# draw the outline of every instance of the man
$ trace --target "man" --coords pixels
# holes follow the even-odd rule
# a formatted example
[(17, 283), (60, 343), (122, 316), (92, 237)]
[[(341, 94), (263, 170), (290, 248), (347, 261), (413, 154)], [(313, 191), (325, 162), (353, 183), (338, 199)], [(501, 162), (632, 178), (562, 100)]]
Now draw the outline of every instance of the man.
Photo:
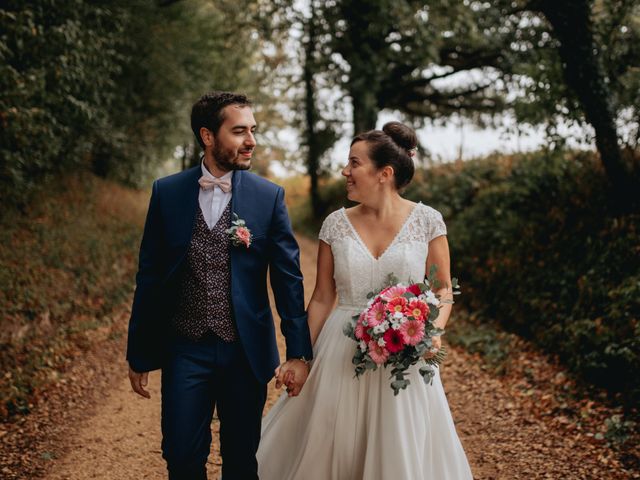
[(286, 379), (289, 395), (296, 396), (307, 378), (312, 351), (303, 298), (302, 276), (299, 267), (299, 249), (292, 232), (281, 187), (248, 172), (254, 148), (256, 123), (248, 99), (243, 95), (225, 92), (215, 92), (203, 96), (192, 108), (191, 126), (204, 154), (201, 165), (154, 182), (140, 252), (139, 268), (129, 328), (127, 359), (130, 367), (129, 374), (133, 390), (144, 397), (150, 398), (146, 388), (149, 371), (162, 368), (162, 448), (170, 479), (206, 479), (206, 463), (211, 441), (210, 425), (215, 406), (219, 420), (223, 480), (258, 478), (256, 457), (267, 385), (279, 363), (274, 326), (267, 293), (266, 276), (268, 270), (287, 347), (287, 361), (277, 371), (279, 384)]

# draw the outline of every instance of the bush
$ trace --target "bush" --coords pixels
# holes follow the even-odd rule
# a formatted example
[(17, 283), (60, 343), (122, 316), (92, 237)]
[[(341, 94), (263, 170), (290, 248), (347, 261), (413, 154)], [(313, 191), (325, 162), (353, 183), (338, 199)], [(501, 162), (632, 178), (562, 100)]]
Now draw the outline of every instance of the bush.
[[(194, 139), (189, 122), (190, 105), (203, 93), (213, 89), (246, 91), (263, 104), (270, 97), (258, 94), (270, 69), (263, 65), (257, 74), (252, 55), (260, 41), (246, 19), (253, 13), (242, 10), (232, 11), (217, 2), (194, 0), (178, 2), (128, 2), (68, 0), (64, 2), (49, 0), (9, 0), (0, 3), (0, 200), (12, 204), (27, 205), (31, 190), (45, 178), (82, 170), (132, 185), (145, 184), (152, 172), (172, 157), (177, 145), (188, 146)], [(235, 38), (235, 48), (229, 48), (229, 38)], [(224, 56), (211, 53), (224, 50)]]

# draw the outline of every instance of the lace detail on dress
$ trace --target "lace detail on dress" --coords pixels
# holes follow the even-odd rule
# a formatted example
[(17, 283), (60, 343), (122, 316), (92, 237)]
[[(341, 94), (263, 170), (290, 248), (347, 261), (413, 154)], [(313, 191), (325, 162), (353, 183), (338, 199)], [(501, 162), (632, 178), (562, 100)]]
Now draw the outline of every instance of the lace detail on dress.
[(364, 306), (367, 302), (367, 294), (382, 287), (391, 273), (401, 282), (420, 281), (424, 278), (429, 241), (439, 235), (446, 234), (446, 228), (439, 211), (419, 203), (414, 209), (396, 237), (380, 257), (374, 258), (357, 234), (350, 222), (344, 209), (333, 212), (325, 219), (318, 237), (330, 245), (334, 259), (334, 276), (340, 306)]
[(349, 224), (345, 222), (343, 218), (342, 209), (333, 212), (326, 217), (321, 227), (318, 238), (330, 245), (331, 245), (337, 240), (341, 238), (348, 237), (355, 239), (351, 228)]
[(436, 237), (447, 234), (446, 226), (441, 213), (429, 206), (420, 203), (415, 207), (417, 211), (413, 212), (413, 217), (408, 223), (407, 227), (402, 232), (398, 241), (415, 241), (428, 243)]

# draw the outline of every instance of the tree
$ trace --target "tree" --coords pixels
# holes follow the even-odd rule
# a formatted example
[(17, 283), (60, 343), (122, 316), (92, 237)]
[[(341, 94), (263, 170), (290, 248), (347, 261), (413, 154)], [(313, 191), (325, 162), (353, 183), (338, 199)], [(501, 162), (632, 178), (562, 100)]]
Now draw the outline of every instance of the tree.
[(22, 201), (34, 185), (51, 173), (76, 168), (82, 164), (92, 135), (110, 122), (103, 106), (109, 105), (118, 94), (113, 78), (118, 75), (126, 39), (122, 34), (127, 22), (127, 12), (121, 8), (110, 8), (107, 2), (97, 1), (90, 5), (78, 0), (54, 5), (44, 0), (3, 2), (0, 11), (0, 113), (0, 198)]
[(604, 167), (616, 193), (624, 200), (632, 193), (633, 185), (629, 170), (621, 154), (616, 124), (616, 109), (613, 103), (614, 97), (601, 58), (597, 55), (601, 49), (597, 43), (592, 18), (592, 0), (569, 0), (562, 2), (550, 0), (534, 0), (528, 3), (528, 7), (532, 10), (541, 12), (549, 22), (555, 36), (559, 40), (558, 51), (566, 84), (576, 96), (587, 121), (594, 127), (596, 144)]
[(319, 190), (319, 179), (321, 172), (321, 157), (333, 144), (337, 138), (336, 132), (328, 122), (321, 123), (317, 105), (315, 76), (320, 69), (324, 62), (319, 58), (317, 49), (318, 41), (318, 36), (317, 32), (318, 26), (317, 7), (315, 1), (311, 0), (310, 5), (310, 14), (308, 18), (303, 18), (305, 33), (302, 41), (304, 50), (303, 72), (305, 116), (304, 141), (307, 151), (307, 171), (310, 178), (310, 191), (312, 211), (314, 218), (321, 218), (324, 213), (324, 207)]
[[(494, 10), (491, 18), (465, 1), (432, 1), (427, 3), (410, 0), (397, 1), (385, 0), (341, 0), (325, 4), (326, 29), (332, 34), (331, 51), (340, 55), (342, 62), (338, 62), (345, 80), (343, 85), (353, 101), (353, 122), (355, 132), (374, 128), (379, 111), (386, 108), (399, 110), (414, 118), (437, 118), (455, 113), (471, 116), (500, 111), (503, 106), (502, 92), (491, 76), (495, 77), (497, 72), (507, 73), (511, 70), (508, 58), (502, 53), (512, 32), (499, 33), (499, 16)], [(484, 31), (493, 20), (496, 35), (487, 36)], [(469, 74), (475, 71), (484, 71), (485, 78), (473, 79)], [(453, 79), (450, 85), (446, 85), (445, 79)]]
[(253, 18), (255, 2), (222, 0), (213, 3), (208, 0), (114, 2), (99, 0), (88, 2), (76, 0), (61, 3), (50, 0), (5, 1), (0, 8), (0, 158), (0, 197), (16, 202), (25, 200), (32, 186), (49, 176), (75, 170), (87, 170), (132, 184), (146, 180), (155, 168), (173, 155), (176, 146), (194, 142), (189, 126), (189, 107), (203, 92), (215, 89), (243, 90), (263, 105), (269, 104), (265, 84), (271, 71), (262, 67), (261, 41), (254, 28), (247, 28), (247, 19)]
[(636, 1), (571, 0), (560, 2), (549, 0), (503, 0), (495, 2), (468, 0), (432, 0), (428, 2), (379, 0), (335, 0), (322, 7), (323, 27), (327, 35), (325, 55), (341, 74), (333, 75), (352, 99), (354, 131), (373, 129), (380, 109), (397, 110), (416, 122), (445, 119), (455, 113), (478, 121), (490, 120), (506, 109), (514, 111), (523, 128), (526, 124), (545, 125), (551, 140), (562, 143), (557, 126), (565, 122), (593, 125), (595, 140), (614, 191), (628, 194), (634, 182), (620, 152), (616, 124), (623, 114), (635, 124), (635, 135), (627, 133), (627, 144), (637, 147), (640, 136), (640, 69), (640, 7)]

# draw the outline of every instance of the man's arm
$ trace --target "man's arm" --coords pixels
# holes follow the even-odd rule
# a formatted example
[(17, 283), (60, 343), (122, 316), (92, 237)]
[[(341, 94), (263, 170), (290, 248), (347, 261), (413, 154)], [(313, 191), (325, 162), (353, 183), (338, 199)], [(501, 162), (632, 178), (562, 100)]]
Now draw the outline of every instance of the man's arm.
[[(281, 318), (281, 329), (286, 341), (286, 354), (287, 362), (280, 368), (276, 370), (277, 381), (276, 385), (277, 389), (285, 382), (290, 396), (297, 396), (306, 380), (309, 370), (308, 362), (313, 356), (307, 317), (304, 308), (304, 292), (299, 259), (300, 255), (298, 245), (294, 237), (284, 201), (284, 190), (280, 188), (277, 194), (270, 234), (270, 277), (276, 303), (276, 307)], [(286, 372), (290, 372), (286, 381), (284, 381)]]
[(271, 227), (269, 233), (270, 243), (269, 247), (270, 259), (269, 267), (271, 284), (274, 294), (277, 311), (281, 318), (281, 329), (286, 341), (286, 359), (303, 358), (307, 360), (311, 359), (313, 355), (306, 312), (304, 306), (304, 292), (299, 258), (300, 254), (298, 245), (293, 233), (284, 201), (284, 190), (279, 188), (276, 199)]
[(147, 372), (158, 368), (156, 356), (153, 349), (158, 347), (156, 335), (149, 335), (153, 332), (157, 333), (159, 325), (152, 325), (151, 322), (157, 321), (157, 290), (161, 281), (162, 271), (161, 255), (162, 247), (162, 228), (158, 202), (158, 182), (154, 182), (145, 224), (143, 236), (140, 248), (138, 271), (136, 277), (136, 286), (128, 332), (127, 357), (130, 368), (129, 376), (133, 387), (136, 392), (144, 396), (149, 396), (143, 388), (146, 384)]

